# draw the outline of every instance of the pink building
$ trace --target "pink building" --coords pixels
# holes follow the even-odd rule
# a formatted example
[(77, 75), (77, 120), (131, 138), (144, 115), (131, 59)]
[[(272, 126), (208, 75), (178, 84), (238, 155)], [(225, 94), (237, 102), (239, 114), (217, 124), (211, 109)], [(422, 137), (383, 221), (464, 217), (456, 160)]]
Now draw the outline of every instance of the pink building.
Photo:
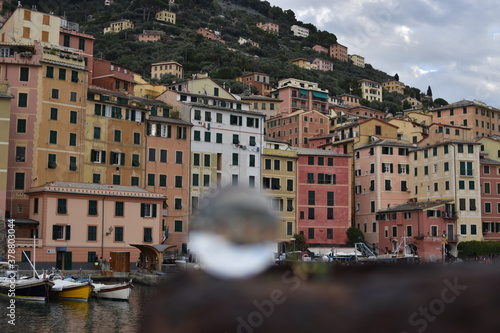
[(333, 69), (333, 63), (329, 61), (318, 58), (317, 58), (311, 63), (315, 65), (316, 65), (318, 70), (327, 71), (332, 71)]
[(321, 53), (325, 53), (327, 54), (329, 53), (329, 49), (321, 45), (317, 45), (319, 44), (315, 45), (311, 48), (317, 52)]
[(335, 58), (341, 61), (348, 62), (349, 60), (348, 53), (348, 49), (346, 46), (339, 44), (335, 44), (330, 46), (330, 57)]
[(142, 42), (155, 42), (160, 41), (161, 37), (165, 34), (163, 31), (149, 30), (143, 30), (143, 32), (142, 34), (138, 34), (138, 40)]
[(297, 148), (298, 157), (297, 176), (298, 180), (297, 195), (297, 229), (300, 234), (304, 234), (307, 242), (311, 246), (330, 246), (334, 244), (345, 244), (347, 230), (351, 225), (351, 175), (350, 170), (351, 156), (336, 153), (332, 151), (314, 149)]
[(354, 173), (355, 177), (354, 185), (355, 197), (354, 209), (355, 213), (355, 223), (356, 227), (364, 232), (366, 240), (376, 248), (379, 241), (380, 227), (376, 215), (379, 210), (389, 208), (394, 205), (398, 205), (408, 201), (410, 197), (409, 185), (410, 181), (410, 170), (408, 152), (413, 146), (400, 141), (383, 139), (373, 142), (369, 142), (356, 148), (355, 149)]
[(279, 25), (274, 23), (268, 22), (258, 22), (256, 26), (270, 33), (277, 35), (279, 35)]
[(376, 218), (380, 226), (379, 231), (379, 247), (382, 253), (412, 254), (416, 254), (420, 257), (422, 261), (431, 262), (442, 261), (444, 253), (448, 252), (450, 248), (447, 244), (449, 236), (454, 237), (456, 236), (447, 234), (449, 219), (444, 218), (445, 207), (446, 203), (452, 202), (452, 200), (438, 200), (432, 201), (414, 202), (410, 201), (393, 207), (379, 210)]
[(125, 93), (133, 95), (135, 83), (132, 72), (129, 68), (125, 67), (104, 59), (94, 58), (94, 70), (92, 74), (92, 84), (99, 87), (107, 89), (112, 91)]
[(207, 28), (203, 28), (201, 27), (196, 31), (199, 35), (200, 34), (206, 39), (207, 39), (220, 42), (221, 43), (225, 44), (225, 41), (223, 40), (218, 32), (215, 32)]
[(267, 74), (257, 72), (248, 73), (243, 75), (242, 77), (236, 78), (236, 81), (240, 81), (240, 82), (254, 86), (258, 89), (260, 95), (269, 96), (271, 92), (272, 88), (269, 75)]
[(272, 96), (283, 101), (281, 104), (281, 113), (291, 113), (300, 110), (316, 110), (326, 114), (329, 108), (329, 101), (328, 90), (324, 89), (320, 89), (317, 83), (290, 78), (279, 80), (277, 89), (272, 92)]
[(500, 162), (489, 158), (480, 158), (480, 179), (481, 183), (482, 219), (482, 229), (484, 240), (489, 241), (500, 241)]
[(135, 264), (141, 252), (130, 244), (151, 245), (160, 244), (162, 240), (161, 225), (161, 210), (165, 197), (134, 186), (103, 185), (82, 183), (51, 182), (38, 187), (31, 188), (27, 191), (31, 206), (29, 217), (33, 224), (20, 224), (18, 231), (20, 236), (16, 242), (16, 261), (21, 262), (22, 254), (21, 250), (32, 251), (21, 247), (32, 247), (34, 236), (37, 248), (36, 255), (37, 269), (55, 267), (67, 270), (80, 268), (87, 269), (93, 268), (96, 257), (109, 259), (111, 252), (121, 251), (130, 252), (130, 262)]
[(307, 111), (301, 110), (290, 114), (280, 114), (267, 120), (266, 121), (266, 134), (271, 137), (277, 139), (287, 142), (293, 146), (307, 148), (309, 147), (308, 140), (315, 136), (328, 133), (329, 129), (329, 118), (325, 115), (317, 111)]

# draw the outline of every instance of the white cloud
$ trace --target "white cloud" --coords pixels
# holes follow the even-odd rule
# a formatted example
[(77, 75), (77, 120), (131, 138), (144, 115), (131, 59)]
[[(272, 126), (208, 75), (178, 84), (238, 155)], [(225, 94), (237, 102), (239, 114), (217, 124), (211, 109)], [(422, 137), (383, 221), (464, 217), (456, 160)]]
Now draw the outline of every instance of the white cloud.
[(411, 68), (413, 75), (417, 78), (422, 77), (420, 76), (426, 75), (430, 73), (436, 72), (438, 71), (434, 69), (428, 70), (426, 70), (421, 68), (417, 65), (412, 65)]
[(411, 41), (410, 36), (413, 31), (408, 27), (403, 25), (401, 26), (396, 26), (395, 29), (396, 33), (403, 39), (406, 44), (410, 44)]

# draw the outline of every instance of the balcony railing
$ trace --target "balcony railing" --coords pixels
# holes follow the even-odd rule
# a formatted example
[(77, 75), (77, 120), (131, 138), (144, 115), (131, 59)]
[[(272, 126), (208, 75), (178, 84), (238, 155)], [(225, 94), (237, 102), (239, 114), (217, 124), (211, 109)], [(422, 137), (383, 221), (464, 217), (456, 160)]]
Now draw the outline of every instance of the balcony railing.
[(42, 239), (24, 238), (16, 238), (15, 241), (15, 246), (18, 247), (33, 247), (34, 243), (36, 247), (42, 247), (43, 244)]
[(445, 212), (447, 211), (443, 212), (443, 218), (446, 219), (457, 219), (458, 217), (458, 216), (457, 212)]

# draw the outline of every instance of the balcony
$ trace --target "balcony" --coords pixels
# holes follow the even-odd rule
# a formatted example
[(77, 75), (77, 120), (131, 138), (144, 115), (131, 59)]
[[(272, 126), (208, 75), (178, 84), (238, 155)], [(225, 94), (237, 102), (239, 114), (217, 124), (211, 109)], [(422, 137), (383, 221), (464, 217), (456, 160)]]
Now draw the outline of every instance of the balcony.
[(16, 238), (15, 245), (17, 247), (21, 247), (28, 248), (33, 247), (34, 243), (36, 247), (42, 247), (43, 245), (42, 239), (24, 238)]
[(458, 216), (457, 212), (445, 212), (447, 211), (443, 212), (443, 215), (442, 215), (444, 219), (451, 219), (455, 220), (459, 217)]

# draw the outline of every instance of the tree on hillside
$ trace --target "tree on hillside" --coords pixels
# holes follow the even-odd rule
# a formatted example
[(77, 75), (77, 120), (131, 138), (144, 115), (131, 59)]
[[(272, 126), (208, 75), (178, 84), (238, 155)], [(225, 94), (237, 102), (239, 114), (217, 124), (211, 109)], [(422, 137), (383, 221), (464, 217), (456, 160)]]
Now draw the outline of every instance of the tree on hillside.
[(428, 96), (432, 98), (432, 90), (430, 86), (428, 86), (427, 92), (427, 96)]
[(364, 240), (364, 235), (362, 231), (356, 228), (352, 227), (346, 231), (347, 239), (346, 244), (350, 246), (354, 246), (356, 244), (354, 243), (363, 242)]
[(433, 105), (435, 106), (433, 107), (438, 107), (445, 106), (449, 104), (447, 101), (442, 98), (439, 98), (435, 99)]
[(394, 77), (395, 80), (398, 81), (399, 81), (399, 75), (396, 73)]

